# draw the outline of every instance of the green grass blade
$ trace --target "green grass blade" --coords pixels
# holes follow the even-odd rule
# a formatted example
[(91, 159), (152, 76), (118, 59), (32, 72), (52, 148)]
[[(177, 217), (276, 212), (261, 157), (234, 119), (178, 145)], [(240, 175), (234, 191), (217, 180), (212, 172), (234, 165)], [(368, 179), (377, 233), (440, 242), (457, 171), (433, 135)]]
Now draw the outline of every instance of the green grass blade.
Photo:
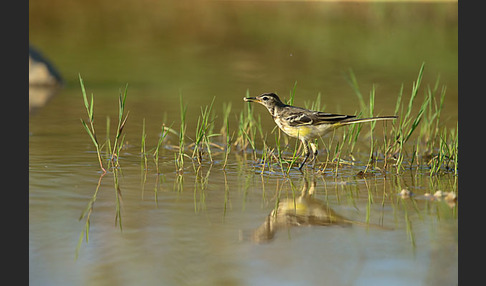
[(98, 144), (97, 140), (95, 136), (88, 127), (84, 120), (82, 119), (80, 119), (83, 126), (89, 135), (92, 140), (94, 145), (98, 148), (99, 145)]
[(85, 88), (84, 84), (83, 79), (82, 79), (80, 74), (78, 74), (79, 79), (81, 87), (83, 97), (86, 110), (88, 111), (89, 110), (89, 106), (88, 102)]

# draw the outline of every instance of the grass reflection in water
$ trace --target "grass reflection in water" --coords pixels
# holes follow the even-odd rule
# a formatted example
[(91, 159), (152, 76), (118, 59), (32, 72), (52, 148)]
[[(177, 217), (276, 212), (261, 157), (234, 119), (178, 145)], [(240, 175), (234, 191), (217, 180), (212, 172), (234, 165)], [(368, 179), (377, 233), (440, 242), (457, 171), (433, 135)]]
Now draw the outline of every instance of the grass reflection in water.
[[(224, 177), (224, 198), (222, 214), (223, 219), (230, 211), (233, 186), (229, 186), (226, 177), (228, 172), (239, 170), (238, 176), (252, 177), (256, 176), (280, 178), (291, 185), (291, 198), (284, 197), (283, 184), (278, 185), (274, 196), (270, 199), (273, 208), (260, 226), (252, 232), (250, 240), (259, 243), (272, 241), (279, 230), (297, 226), (359, 225), (384, 230), (397, 229), (403, 223), (412, 246), (416, 245), (412, 221), (417, 218), (422, 220), (423, 206), (430, 207), (428, 203), (440, 203), (440, 198), (425, 195), (444, 188), (436, 184), (431, 186), (430, 191), (418, 196), (403, 195), (402, 177), (423, 180), (427, 177), (432, 180), (440, 175), (454, 178), (448, 189), (454, 198), (447, 202), (454, 210), (457, 193), (457, 179), (458, 166), (457, 149), (458, 133), (456, 129), (448, 130), (442, 129), (439, 121), (445, 94), (445, 87), (440, 91), (437, 84), (433, 89), (425, 89), (426, 96), (417, 113), (412, 112), (419, 89), (424, 66), (422, 65), (408, 102), (404, 104), (402, 89), (398, 95), (395, 112), (399, 115), (399, 121), (383, 125), (383, 138), (378, 137), (374, 123), (369, 134), (360, 134), (363, 128), (359, 124), (344, 129), (340, 136), (334, 133), (328, 138), (321, 138), (314, 143), (323, 145), (326, 152), (325, 160), (300, 171), (298, 161), (302, 146), (292, 142), (277, 129), (272, 130), (275, 136), (268, 136), (262, 127), (260, 115), (248, 104), (237, 117), (238, 121), (236, 128), (230, 125), (231, 105), (225, 103), (221, 127), (216, 125), (219, 119), (214, 115), (214, 100), (200, 112), (194, 137), (186, 133), (187, 124), (192, 124), (185, 121), (186, 105), (180, 96), (181, 124), (178, 132), (167, 122), (163, 122), (156, 146), (152, 147), (146, 145), (145, 117), (143, 123), (140, 152), (141, 188), (143, 195), (148, 176), (153, 176), (151, 160), (146, 159), (152, 155), (155, 172), (154, 199), (157, 206), (160, 196), (160, 189), (182, 193), (187, 189), (186, 177), (194, 177), (193, 193), (194, 213), (207, 212), (208, 186), (214, 173)], [(88, 102), (83, 82), (80, 76), (83, 96), (89, 119), (87, 123), (81, 121), (96, 147), (102, 173), (95, 188), (94, 194), (80, 218), (86, 222), (76, 248), (77, 258), (83, 240), (89, 241), (90, 220), (103, 178), (107, 173), (113, 176), (115, 196), (115, 225), (122, 229), (122, 190), (119, 179), (122, 169), (120, 162), (123, 148), (131, 148), (124, 145), (123, 128), (127, 122), (128, 112), (125, 116), (125, 101), (127, 97), (127, 88), (119, 97), (119, 114), (117, 130), (114, 143), (110, 141), (108, 123), (106, 141), (100, 144), (94, 130), (94, 101)], [(335, 202), (320, 198), (316, 181), (321, 178), (328, 197), (326, 186), (330, 178), (335, 181), (336, 188), (350, 185), (354, 187), (343, 192), (336, 189)], [(374, 89), (370, 92), (369, 107), (365, 102), (355, 79), (351, 73), (350, 81), (364, 109), (356, 115), (373, 116), (374, 102), (377, 97)], [(357, 213), (342, 214), (331, 206), (340, 206), (342, 194)], [(261, 183), (263, 206), (267, 207), (268, 187)], [(302, 178), (303, 184), (299, 192), (293, 183), (296, 177)], [(177, 136), (179, 145), (173, 145), (168, 143), (171, 136)], [(360, 137), (369, 138), (369, 145), (363, 149)], [(112, 166), (107, 170), (102, 166), (105, 161)], [(167, 186), (167, 181), (173, 181), (172, 187)], [(378, 180), (383, 180), (383, 185), (378, 187)], [(268, 138), (275, 138), (274, 143)], [(105, 153), (102, 146), (107, 146)]]

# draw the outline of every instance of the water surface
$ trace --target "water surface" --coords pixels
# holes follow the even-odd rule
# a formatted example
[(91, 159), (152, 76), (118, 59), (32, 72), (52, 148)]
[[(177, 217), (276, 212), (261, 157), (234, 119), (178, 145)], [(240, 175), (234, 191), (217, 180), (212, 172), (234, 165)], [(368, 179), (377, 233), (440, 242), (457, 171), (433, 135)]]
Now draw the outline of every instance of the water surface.
[[(402, 85), (407, 98), (422, 62), (426, 63), (422, 87), (416, 102), (420, 104), (427, 88), (434, 88), (439, 77), (439, 86), (447, 87), (442, 126), (455, 129), (457, 121), (457, 3), (420, 4), (364, 3), (339, 4), (317, 3), (196, 2), (191, 4), (123, 4), (114, 9), (110, 1), (101, 1), (97, 7), (44, 1), (46, 5), (30, 3), (30, 42), (42, 50), (54, 63), (64, 77), (65, 85), (46, 105), (31, 114), (29, 120), (29, 278), (32, 285), (418, 285), (457, 285), (458, 247), (458, 204), (424, 195), (438, 191), (457, 193), (457, 177), (450, 173), (430, 177), (427, 168), (410, 168), (397, 175), (392, 170), (367, 177), (357, 176), (367, 161), (369, 138), (365, 129), (356, 154), (358, 164), (322, 173), (292, 170), (287, 176), (276, 167), (263, 173), (250, 154), (232, 151), (223, 171), (223, 153), (214, 153), (214, 163), (186, 160), (183, 175), (177, 174), (174, 159), (177, 136), (170, 136), (162, 149), (159, 174), (150, 155), (146, 170), (141, 162), (140, 149), (143, 118), (146, 122), (147, 148), (154, 148), (162, 124), (180, 127), (180, 95), (187, 106), (187, 140), (193, 139), (200, 111), (214, 99), (215, 127), (221, 129), (223, 104), (231, 103), (230, 129), (236, 130), (237, 116), (247, 105), (241, 100), (248, 92), (252, 96), (272, 90), (287, 99), (297, 81), (294, 103), (303, 106), (320, 97), (326, 111), (354, 114), (361, 108), (347, 80), (352, 69), (366, 98), (375, 85), (375, 114), (392, 114)], [(114, 137), (118, 96), (128, 82), (127, 110), (131, 112), (125, 129), (126, 145), (121, 154), (117, 190), (113, 169), (101, 177), (94, 147), (79, 120), (86, 117), (77, 74), (82, 74), (88, 93), (95, 96), (95, 122), (100, 140), (105, 138), (107, 115), (111, 122), (110, 136)], [(87, 220), (79, 218), (92, 199), (99, 184), (90, 218), (89, 240), (76, 249)], [(262, 120), (262, 127), (272, 145), (274, 124), (264, 107), (255, 106), (254, 111)], [(293, 205), (299, 210), (277, 218), (271, 212)], [(412, 197), (399, 196), (402, 189), (411, 190)], [(326, 223), (326, 213), (338, 218)], [(326, 160), (326, 153), (321, 149), (320, 162)], [(271, 221), (273, 227), (260, 232)], [(308, 209), (321, 216), (309, 216)]]

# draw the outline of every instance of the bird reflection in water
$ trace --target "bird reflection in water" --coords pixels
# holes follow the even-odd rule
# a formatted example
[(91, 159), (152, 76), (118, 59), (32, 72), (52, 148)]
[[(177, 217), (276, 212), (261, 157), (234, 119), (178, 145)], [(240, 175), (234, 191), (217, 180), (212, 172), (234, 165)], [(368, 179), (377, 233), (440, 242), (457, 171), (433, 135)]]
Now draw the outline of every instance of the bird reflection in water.
[[(266, 218), (263, 224), (252, 232), (251, 240), (256, 243), (263, 243), (272, 241), (277, 231), (283, 229), (287, 229), (291, 227), (306, 226), (328, 226), (332, 225), (349, 226), (353, 224), (362, 224), (367, 225), (369, 224), (350, 220), (338, 214), (327, 205), (325, 201), (314, 198), (313, 196), (316, 186), (315, 179), (310, 186), (306, 178), (300, 196), (296, 198), (285, 199), (279, 202), (277, 208), (273, 210)], [(386, 229), (385, 227), (377, 226), (380, 228)], [(373, 227), (378, 225), (369, 225)]]

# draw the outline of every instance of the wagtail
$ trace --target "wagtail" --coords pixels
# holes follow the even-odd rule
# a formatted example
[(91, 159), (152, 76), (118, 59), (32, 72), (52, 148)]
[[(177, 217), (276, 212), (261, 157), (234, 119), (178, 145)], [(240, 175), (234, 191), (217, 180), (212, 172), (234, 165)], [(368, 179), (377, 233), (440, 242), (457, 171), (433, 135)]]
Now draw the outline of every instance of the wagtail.
[(389, 120), (396, 119), (398, 116), (384, 116), (368, 118), (357, 118), (353, 115), (342, 115), (310, 110), (299, 107), (284, 104), (275, 93), (265, 93), (257, 97), (242, 98), (247, 102), (256, 102), (261, 104), (267, 108), (279, 128), (285, 133), (290, 136), (298, 139), (302, 142), (304, 147), (305, 157), (299, 168), (300, 171), (310, 156), (309, 144), (312, 149), (313, 157), (314, 161), (318, 153), (317, 147), (313, 140), (324, 136), (339, 127), (351, 124), (374, 121), (381, 120)]

